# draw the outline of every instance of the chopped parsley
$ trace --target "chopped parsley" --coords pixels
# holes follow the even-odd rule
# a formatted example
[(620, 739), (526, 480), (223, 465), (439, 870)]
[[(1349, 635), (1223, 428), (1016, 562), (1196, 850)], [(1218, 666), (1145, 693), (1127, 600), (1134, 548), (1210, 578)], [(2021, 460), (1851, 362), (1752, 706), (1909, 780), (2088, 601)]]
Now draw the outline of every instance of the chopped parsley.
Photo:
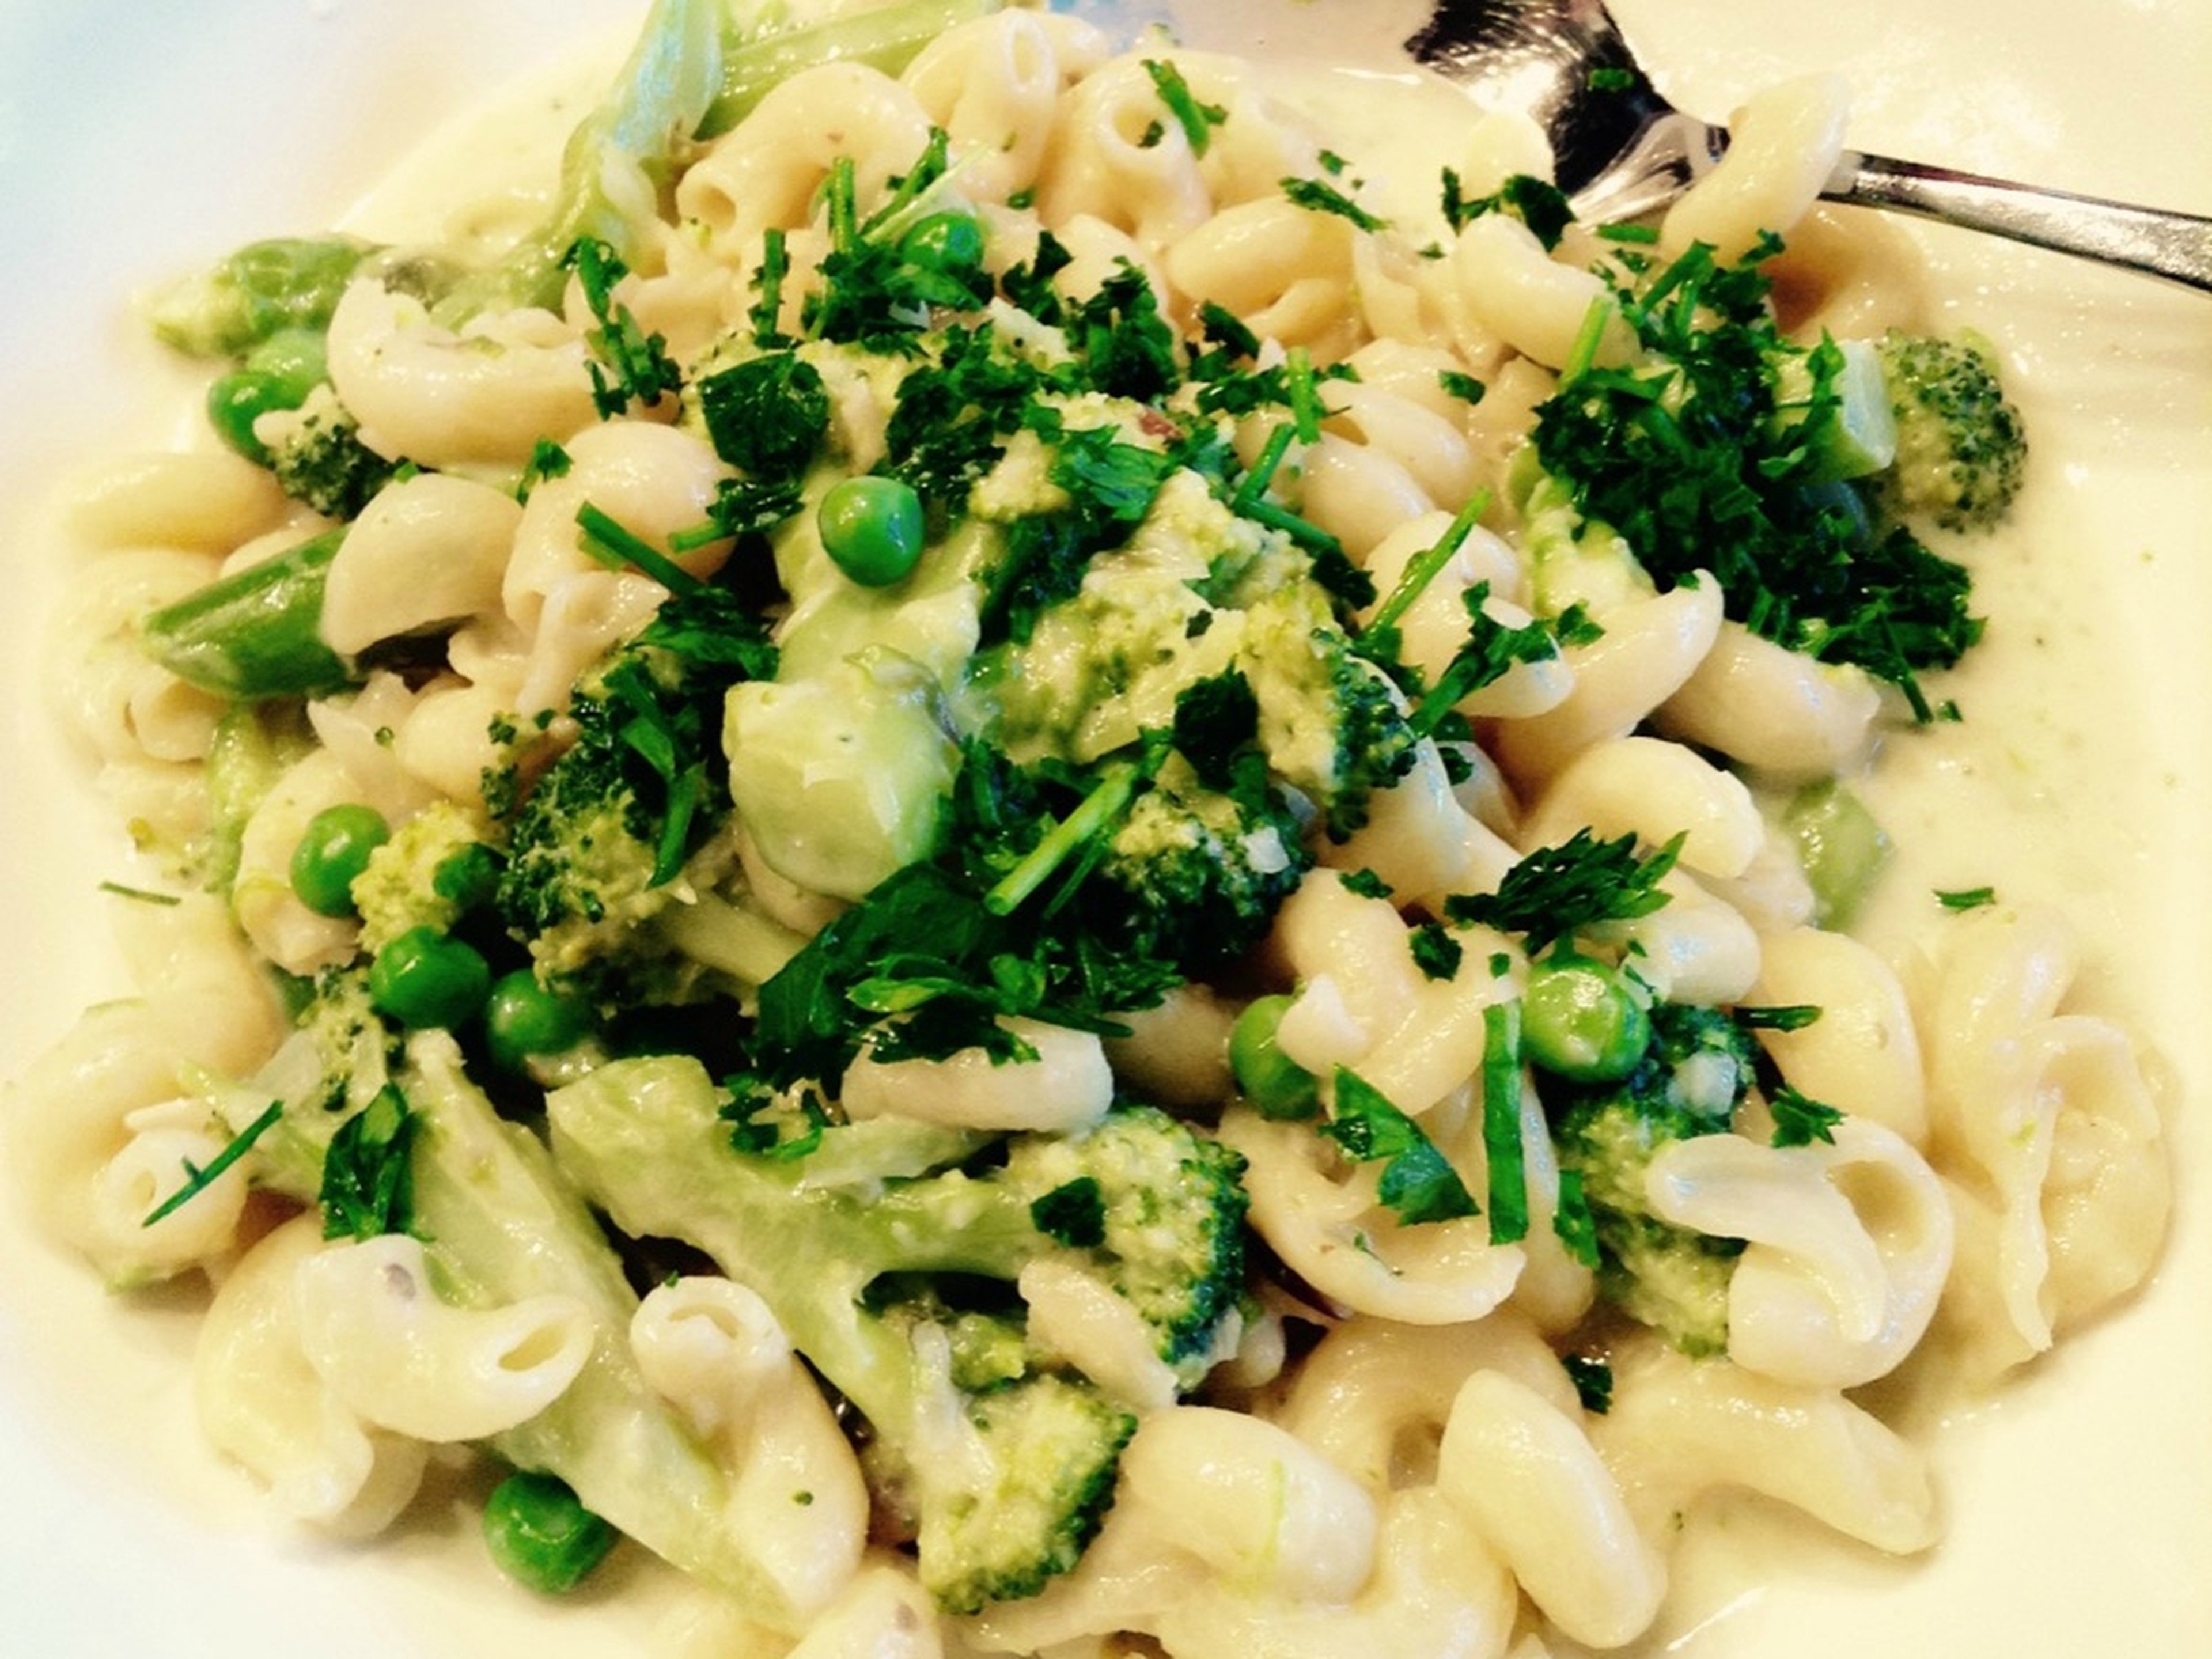
[(1649, 855), (1639, 855), (1632, 834), (1604, 842), (1583, 827), (1562, 844), (1534, 849), (1509, 869), (1494, 894), (1452, 895), (1445, 900), (1446, 919), (1459, 925), (1480, 924), (1523, 935), (1532, 957), (1551, 943), (1604, 923), (1638, 919), (1664, 907), (1669, 897), (1658, 885), (1677, 860), (1683, 838), (1680, 834)]
[(1832, 1145), (1834, 1127), (1843, 1120), (1844, 1114), (1838, 1109), (1809, 1097), (1785, 1084), (1776, 1090), (1767, 1103), (1775, 1124), (1771, 1143), (1777, 1147), (1806, 1146), (1816, 1141)]
[(1940, 905), (1947, 910), (1962, 912), (1990, 906), (1996, 902), (1996, 896), (1993, 886), (1984, 885), (1973, 888), (1955, 890), (1936, 890), (1936, 896)]
[(1364, 209), (1343, 191), (1326, 180), (1285, 178), (1279, 182), (1285, 196), (1295, 205), (1305, 210), (1343, 218), (1359, 230), (1374, 234), (1388, 228), (1388, 222)]
[(1354, 1163), (1382, 1162), (1377, 1197), (1407, 1225), (1419, 1224), (1477, 1215), (1480, 1207), (1449, 1162), (1419, 1126), (1378, 1090), (1346, 1066), (1336, 1067), (1334, 1115), (1320, 1129)]
[(604, 420), (619, 416), (634, 404), (648, 407), (682, 389), (683, 377), (661, 335), (647, 333), (627, 307), (614, 299), (612, 291), (629, 270), (608, 244), (587, 236), (574, 244), (567, 258), (599, 326), (585, 335), (594, 360), (587, 365), (592, 386), (594, 408)]
[(1444, 925), (1431, 920), (1414, 928), (1409, 937), (1409, 951), (1415, 963), (1430, 981), (1447, 981), (1456, 975), (1463, 958), (1464, 947)]
[(363, 1240), (386, 1234), (408, 1232), (413, 1222), (412, 1148), (421, 1121), (397, 1086), (386, 1085), (367, 1105), (339, 1125), (325, 1153), (318, 1196), (326, 1238)]
[[(1612, 526), (1662, 590), (1709, 572), (1720, 584), (1729, 615), (1760, 635), (1823, 660), (1853, 664), (1899, 687), (1920, 720), (1935, 717), (1917, 682), (1920, 671), (1950, 666), (1980, 635), (1982, 623), (1968, 612), (1970, 579), (1964, 568), (1934, 553), (1902, 526), (1887, 524), (1853, 485), (1823, 482), (1815, 436), (1838, 416), (1843, 355), (1831, 340), (1801, 348), (1782, 337), (1768, 303), (1771, 283), (1764, 268), (1780, 245), (1768, 238), (1737, 264), (1723, 264), (1702, 244), (1662, 266), (1632, 248), (1617, 249), (1619, 308), (1644, 348), (1638, 362), (1618, 368), (1583, 363), (1539, 409), (1532, 441), (1545, 471), (1565, 484), (1581, 518)], [(1780, 419), (1784, 374), (1793, 381), (1787, 419)]]
[(1164, 104), (1183, 132), (1194, 155), (1203, 156), (1210, 146), (1212, 129), (1228, 119), (1226, 107), (1200, 102), (1174, 62), (1147, 58), (1141, 65), (1152, 81)]

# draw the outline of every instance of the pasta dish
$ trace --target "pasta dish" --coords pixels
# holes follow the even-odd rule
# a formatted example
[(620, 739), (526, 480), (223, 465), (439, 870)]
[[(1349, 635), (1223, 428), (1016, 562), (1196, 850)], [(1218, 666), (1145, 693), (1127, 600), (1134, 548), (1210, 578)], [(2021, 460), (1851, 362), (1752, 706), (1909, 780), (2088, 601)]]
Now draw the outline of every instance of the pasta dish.
[(205, 384), (188, 442), (106, 465), (74, 493), (52, 702), (141, 854), (108, 888), (134, 990), (94, 1006), (9, 1088), (4, 1128), (18, 1202), (118, 1292), (187, 1288), (199, 1430), (288, 1522), (349, 1540), (405, 1529), (452, 1489), (483, 1518), (483, 1594), (561, 1595), (634, 1557), (681, 1584), (653, 1650), (763, 1655), (1566, 1655), (1629, 1647), (1662, 1626), (1685, 1521), (1741, 1492), (1883, 1555), (1917, 1556), (1943, 1533), (1921, 1401), (1985, 1395), (2150, 1275), (2166, 1237), (2170, 1156), (2144, 1048), (2089, 998), (2063, 897), (1968, 885), (1916, 896), (1910, 951), (1864, 919), (1898, 908), (1877, 783), (1893, 752), (1963, 720), (1948, 676), (1982, 641), (1978, 593), (2036, 449), (1993, 342), (1936, 313), (1904, 236), (1819, 205), (1847, 114), (1839, 79), (1785, 81), (1738, 110), (1730, 156), (1657, 221), (1579, 224), (1525, 115), (1482, 111), (1407, 149), (1285, 97), (1254, 63), (996, 0), (805, 7), (656, 0), (623, 68), (567, 141), (553, 192), (518, 219), (453, 190), (438, 239), (292, 234), (252, 242), (152, 298), (151, 329)]

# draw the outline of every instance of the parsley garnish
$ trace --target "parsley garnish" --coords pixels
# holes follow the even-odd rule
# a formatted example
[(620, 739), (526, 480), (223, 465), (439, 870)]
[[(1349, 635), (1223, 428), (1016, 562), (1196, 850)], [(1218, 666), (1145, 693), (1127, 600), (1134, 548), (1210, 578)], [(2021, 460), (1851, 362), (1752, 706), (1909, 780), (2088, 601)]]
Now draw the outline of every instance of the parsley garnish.
[(1377, 1197), (1408, 1226), (1480, 1214), (1479, 1206), (1455, 1170), (1420, 1127), (1378, 1091), (1346, 1066), (1336, 1067), (1334, 1116), (1320, 1127), (1353, 1162), (1383, 1162)]
[(702, 378), (695, 388), (702, 418), (717, 455), (761, 483), (795, 481), (812, 459), (827, 432), (830, 416), (830, 398), (820, 374), (811, 363), (789, 351), (775, 351), (744, 361)]
[(1174, 63), (1164, 60), (1145, 59), (1142, 66), (1152, 81), (1162, 101), (1182, 129), (1194, 155), (1203, 157), (1210, 144), (1212, 128), (1227, 121), (1228, 111), (1222, 106), (1200, 103)]
[(1936, 896), (1939, 904), (1948, 910), (1961, 912), (1990, 906), (1996, 902), (1996, 896), (1993, 886), (1985, 885), (1969, 889), (1936, 890)]
[(1785, 1084), (1775, 1091), (1768, 1103), (1775, 1125), (1771, 1144), (1778, 1147), (1805, 1146), (1814, 1141), (1832, 1144), (1834, 1126), (1843, 1121), (1844, 1114), (1838, 1109), (1808, 1097)]
[(1340, 872), (1339, 880), (1346, 890), (1357, 895), (1373, 899), (1388, 899), (1392, 896), (1393, 890), (1374, 870), (1364, 869)]
[(1583, 1409), (1598, 1416), (1609, 1413), (1613, 1387), (1613, 1373), (1608, 1363), (1573, 1354), (1562, 1355), (1562, 1363), (1575, 1387)]
[[(1965, 568), (1935, 554), (1901, 526), (1884, 529), (1850, 486), (1820, 485), (1816, 437), (1838, 415), (1841, 351), (1830, 341), (1803, 349), (1783, 338), (1772, 316), (1764, 264), (1780, 246), (1768, 239), (1739, 264), (1723, 264), (1702, 244), (1655, 270), (1645, 256), (1622, 248), (1619, 308), (1644, 348), (1641, 362), (1626, 368), (1580, 364), (1539, 411), (1533, 440), (1545, 471), (1566, 485), (1583, 519), (1611, 526), (1663, 589), (1708, 571), (1719, 581), (1729, 616), (1763, 636), (1824, 660), (1854, 664), (1899, 686), (1920, 720), (1935, 717), (1917, 682), (1917, 671), (1949, 666), (1980, 636), (1981, 623), (1967, 612), (1970, 580)], [(1796, 388), (1789, 419), (1778, 419), (1784, 365)]]
[(1534, 849), (1507, 871), (1495, 894), (1451, 895), (1445, 902), (1447, 919), (1459, 925), (1480, 924), (1524, 935), (1528, 952), (1534, 956), (1552, 942), (1605, 922), (1632, 920), (1653, 913), (1669, 901), (1659, 884), (1677, 860), (1684, 836), (1678, 835), (1649, 856), (1638, 856), (1633, 834), (1601, 842), (1585, 827), (1559, 845)]
[(1566, 195), (1548, 181), (1528, 174), (1513, 174), (1493, 194), (1479, 198), (1466, 198), (1457, 171), (1447, 167), (1442, 173), (1442, 208), (1446, 221), (1455, 231), (1487, 213), (1503, 213), (1522, 222), (1547, 251), (1554, 249), (1575, 216)]
[(1305, 210), (1344, 218), (1362, 232), (1375, 233), (1388, 228), (1388, 222), (1363, 208), (1337, 187), (1323, 180), (1286, 178), (1279, 182), (1285, 196), (1294, 204)]
[(518, 500), (526, 502), (537, 485), (546, 480), (565, 477), (573, 466), (572, 459), (565, 448), (550, 439), (540, 438), (534, 445), (530, 458), (518, 483), (515, 493)]
[(629, 269), (607, 243), (586, 236), (572, 246), (567, 260), (576, 272), (584, 298), (599, 325), (585, 335), (595, 360), (588, 365), (595, 408), (604, 420), (618, 416), (634, 403), (647, 406), (681, 389), (684, 379), (661, 335), (646, 333), (627, 307), (613, 299), (613, 290)]
[(1431, 921), (1423, 923), (1413, 930), (1408, 940), (1411, 957), (1427, 979), (1434, 981), (1449, 980), (1456, 975), (1463, 958), (1463, 946), (1442, 923)]
[(1816, 1022), (1822, 1013), (1819, 1005), (1784, 1005), (1744, 1006), (1735, 1008), (1733, 1016), (1738, 1024), (1747, 1030), (1770, 1030), (1785, 1032), (1801, 1030)]
[(420, 1121), (397, 1086), (386, 1085), (365, 1108), (339, 1124), (325, 1157), (318, 1200), (323, 1213), (325, 1237), (362, 1239), (408, 1231), (412, 1225), (413, 1181), (411, 1150)]

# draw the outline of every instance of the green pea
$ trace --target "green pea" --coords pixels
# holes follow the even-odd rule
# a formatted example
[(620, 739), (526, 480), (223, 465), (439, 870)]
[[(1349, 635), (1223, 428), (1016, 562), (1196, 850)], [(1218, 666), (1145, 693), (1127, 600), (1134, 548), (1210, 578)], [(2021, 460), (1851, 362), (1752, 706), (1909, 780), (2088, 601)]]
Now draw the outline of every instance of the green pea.
[(483, 1522), (486, 1546), (497, 1566), (517, 1582), (544, 1593), (560, 1594), (573, 1589), (599, 1565), (617, 1540), (616, 1529), (585, 1507), (572, 1489), (554, 1475), (523, 1470), (502, 1480), (486, 1500)]
[(296, 403), (287, 401), (282, 382), (274, 375), (250, 369), (240, 369), (218, 377), (209, 387), (206, 407), (209, 420), (220, 438), (230, 449), (258, 465), (267, 465), (270, 453), (254, 432), (255, 423), (261, 416), (273, 410), (297, 407)]
[(1623, 975), (1602, 963), (1580, 956), (1565, 956), (1534, 966), (1523, 999), (1522, 1048), (1532, 1062), (1559, 1076), (1585, 1082), (1612, 1081), (1625, 1077), (1632, 1070), (1650, 1042), (1650, 1024), (1644, 1001)]
[(366, 805), (345, 804), (325, 809), (310, 820), (293, 851), (289, 868), (291, 885), (302, 903), (319, 915), (344, 919), (356, 914), (350, 886), (365, 871), (374, 851), (390, 838), (390, 828), (382, 815)]
[(258, 464), (267, 465), (270, 453), (255, 432), (255, 424), (264, 413), (298, 409), (326, 375), (326, 344), (323, 334), (307, 329), (284, 329), (248, 351), (241, 366), (211, 382), (207, 397), (207, 415), (216, 433), (229, 447)]
[(1319, 1110), (1318, 1079), (1281, 1051), (1277, 1038), (1279, 1026), (1292, 1000), (1288, 994), (1261, 997), (1245, 1008), (1233, 1024), (1229, 1043), (1229, 1057), (1233, 1077), (1241, 1093), (1261, 1115), (1273, 1119), (1302, 1119), (1314, 1116)]
[(923, 511), (917, 494), (902, 482), (880, 476), (868, 475), (842, 479), (825, 494), (818, 508), (817, 525), (825, 550), (848, 578), (862, 586), (884, 588), (904, 580), (914, 569), (922, 551), (925, 532)]
[(585, 1004), (544, 987), (532, 970), (524, 968), (504, 975), (492, 984), (484, 1008), (485, 1036), (494, 1061), (507, 1070), (520, 1073), (532, 1057), (560, 1054), (575, 1046), (590, 1030), (591, 1015)]
[(899, 252), (907, 264), (959, 276), (981, 270), (985, 251), (984, 230), (980, 222), (970, 215), (949, 211), (932, 214), (919, 221), (900, 239)]
[(465, 1023), (483, 1008), (490, 989), (490, 971), (485, 958), (473, 947), (427, 926), (417, 926), (396, 937), (374, 956), (369, 972), (369, 990), (374, 1006), (409, 1029), (452, 1028)]

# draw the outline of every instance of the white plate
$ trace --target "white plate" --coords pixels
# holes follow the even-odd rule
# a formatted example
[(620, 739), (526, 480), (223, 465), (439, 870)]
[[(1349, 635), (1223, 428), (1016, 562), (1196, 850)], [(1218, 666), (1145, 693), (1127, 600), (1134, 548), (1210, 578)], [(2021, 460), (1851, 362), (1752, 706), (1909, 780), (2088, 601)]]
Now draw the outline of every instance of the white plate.
[[(2138, 1018), (2167, 1058), (2180, 1197), (2170, 1253), (2149, 1290), (1941, 1439), (1950, 1535), (1933, 1559), (1895, 1567), (1748, 1511), (1698, 1553), (1719, 1564), (1687, 1615), (1705, 1626), (1678, 1650), (1702, 1656), (1927, 1654), (1970, 1659), (2126, 1652), (2135, 1659), (2202, 1659), (2212, 1643), (2212, 1249), (2200, 1197), (2212, 1165), (2205, 1043), (2212, 684), (2203, 641), (2212, 586), (2212, 300), (1966, 238), (1932, 236), (1955, 316), (2005, 340), (2038, 445), (2028, 527), (1981, 574), (1996, 672), (1969, 683), (1968, 715), (2006, 738), (1969, 769), (1965, 749), (1940, 740), (1903, 753), (1934, 818), (1975, 826), (1973, 852), (1939, 855), (1942, 879), (2061, 896), (2086, 926), (2094, 996)], [(7, 656), (0, 785), (0, 1074), (13, 1074), (91, 998), (115, 986), (92, 884), (127, 870), (122, 845), (46, 728), (33, 631), (58, 584), (36, 513), (56, 474), (98, 454), (169, 435), (143, 386), (166, 371), (125, 315), (134, 289), (254, 236), (325, 225), (439, 118), (635, 15), (618, 0), (458, 6), (439, 0), (240, 0), (191, 6), (115, 0), (0, 0), (0, 516), (4, 578), (21, 641)], [(549, 1608), (501, 1587), (474, 1556), (460, 1515), (379, 1547), (323, 1547), (265, 1528), (242, 1481), (201, 1450), (190, 1419), (188, 1299), (109, 1301), (81, 1267), (28, 1236), (11, 1194), (0, 1220), (0, 1650), (27, 1655), (370, 1655), (645, 1651), (645, 1621), (615, 1593)], [(2212, 211), (2212, 154), (2200, 143), (2203, 97), (2212, 82), (2212, 5), (2203, 0), (1879, 0), (1812, 9), (1698, 0), (1623, 0), (1619, 9), (1679, 100), (1720, 113), (1752, 86), (1802, 69), (1841, 69), (1858, 89), (1856, 143), (2079, 190)], [(1409, 9), (1402, 0), (1188, 6), (1199, 43), (1320, 56), (1337, 40), (1369, 58)], [(2021, 682), (2046, 664), (2074, 665), (2059, 681)]]

